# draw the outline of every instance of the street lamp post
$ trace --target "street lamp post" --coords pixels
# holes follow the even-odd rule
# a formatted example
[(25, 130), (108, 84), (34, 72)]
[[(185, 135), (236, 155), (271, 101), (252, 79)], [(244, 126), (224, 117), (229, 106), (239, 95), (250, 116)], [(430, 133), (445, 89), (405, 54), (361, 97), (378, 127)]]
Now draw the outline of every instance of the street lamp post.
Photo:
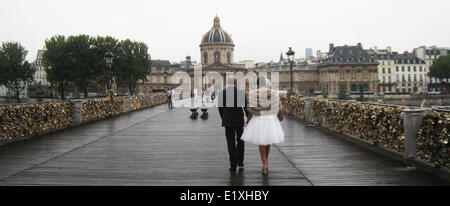
[(292, 49), (292, 47), (289, 47), (289, 51), (285, 54), (288, 56), (288, 60), (290, 65), (290, 88), (293, 93), (293, 69), (294, 59), (295, 61), (294, 57), (295, 53)]
[(112, 67), (113, 63), (114, 55), (112, 52), (106, 52), (105, 56), (104, 58), (107, 66), (109, 70), (108, 80), (107, 84), (107, 88), (111, 102), (113, 101), (114, 96), (114, 92), (112, 86), (112, 75), (113, 75), (112, 71)]
[(167, 78), (168, 74), (167, 69), (169, 68), (165, 67), (164, 70), (164, 86), (166, 93), (167, 91)]

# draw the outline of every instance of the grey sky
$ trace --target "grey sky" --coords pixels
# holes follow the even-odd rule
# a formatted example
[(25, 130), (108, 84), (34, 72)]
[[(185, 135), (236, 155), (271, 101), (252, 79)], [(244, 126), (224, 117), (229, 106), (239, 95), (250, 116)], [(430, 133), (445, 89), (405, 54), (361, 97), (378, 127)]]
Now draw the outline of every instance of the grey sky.
[(28, 59), (34, 59), (37, 49), (43, 48), (45, 40), (55, 34), (72, 35), (78, 34), (101, 35), (110, 35), (120, 39), (128, 38), (148, 43), (153, 59), (168, 59), (172, 61), (184, 60), (186, 55), (191, 55), (197, 62), (200, 56), (199, 46), (202, 35), (211, 28), (214, 16), (218, 13), (223, 28), (232, 35), (235, 45), (235, 61), (246, 60), (264, 61), (278, 60), (281, 51), (285, 53), (290, 45), (297, 52), (296, 57), (303, 57), (305, 48), (327, 50), (329, 43), (333, 42), (338, 45), (362, 43), (365, 48), (376, 46), (381, 47), (392, 46), (394, 50), (402, 52), (423, 45), (450, 46), (450, 1), (446, 0), (310, 0), (197, 0), (193, 1), (181, 0), (155, 0), (151, 1), (129, 0), (125, 1), (105, 0), (81, 0), (75, 1), (63, 0), (2, 0), (0, 8), (0, 41), (20, 41), (29, 51)]

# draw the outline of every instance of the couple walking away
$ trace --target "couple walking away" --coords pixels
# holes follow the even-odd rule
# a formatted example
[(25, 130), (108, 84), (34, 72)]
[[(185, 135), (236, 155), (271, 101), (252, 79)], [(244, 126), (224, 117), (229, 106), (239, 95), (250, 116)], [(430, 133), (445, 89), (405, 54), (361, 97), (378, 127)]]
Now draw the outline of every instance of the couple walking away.
[[(235, 172), (237, 167), (244, 167), (244, 158), (245, 142), (249, 142), (258, 145), (262, 163), (262, 174), (268, 174), (268, 161), (271, 144), (276, 144), (284, 141), (284, 132), (280, 123), (284, 118), (281, 109), (278, 92), (270, 89), (270, 80), (260, 77), (257, 81), (257, 89), (250, 92), (248, 96), (253, 99), (247, 99), (244, 91), (237, 89), (237, 81), (229, 82), (227, 88), (223, 90), (219, 97), (219, 111), (222, 121), (222, 125), (225, 129), (230, 163), (230, 172)], [(265, 99), (269, 100), (270, 106), (261, 106), (260, 94), (268, 94), (261, 96)], [(254, 106), (248, 106), (249, 100), (258, 103)], [(247, 118), (246, 126), (244, 130), (244, 113)], [(230, 102), (231, 98), (235, 102)]]

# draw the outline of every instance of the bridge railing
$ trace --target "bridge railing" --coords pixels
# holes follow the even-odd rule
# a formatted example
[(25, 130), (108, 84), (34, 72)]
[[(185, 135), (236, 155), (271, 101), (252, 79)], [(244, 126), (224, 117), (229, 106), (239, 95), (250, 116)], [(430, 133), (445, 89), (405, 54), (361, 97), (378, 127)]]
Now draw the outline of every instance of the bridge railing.
[(11, 139), (41, 134), (58, 128), (64, 128), (70, 125), (72, 121), (73, 103), (69, 101), (62, 102), (50, 102), (35, 104), (28, 104), (6, 105), (0, 106), (0, 140), (13, 140)]
[(167, 95), (158, 93), (149, 95), (126, 97), (115, 97), (112, 105), (109, 98), (76, 99), (68, 101), (49, 102), (28, 104), (6, 105), (0, 106), (0, 143), (14, 141), (21, 138), (25, 138), (46, 133), (51, 131), (63, 129), (70, 126), (91, 121), (107, 118), (129, 112), (147, 108), (156, 105), (161, 104), (167, 101)]
[(418, 158), (425, 160), (430, 163), (437, 166), (444, 166), (450, 169), (450, 148), (449, 144), (450, 134), (450, 113), (446, 111), (433, 110), (432, 113), (425, 116), (419, 129), (417, 136), (417, 154)]
[(334, 100), (313, 98), (303, 98), (297, 95), (286, 96), (281, 97), (283, 105), (283, 111), (293, 116), (335, 131), (344, 134), (363, 139), (375, 145), (399, 152), (404, 153), (405, 158), (409, 158), (413, 159), (418, 158), (427, 162), (436, 167), (445, 167), (449, 168), (450, 164), (449, 158), (450, 150), (448, 142), (450, 133), (450, 112), (429, 108), (422, 110), (405, 106), (370, 103), (363, 103), (350, 100), (351, 101)]

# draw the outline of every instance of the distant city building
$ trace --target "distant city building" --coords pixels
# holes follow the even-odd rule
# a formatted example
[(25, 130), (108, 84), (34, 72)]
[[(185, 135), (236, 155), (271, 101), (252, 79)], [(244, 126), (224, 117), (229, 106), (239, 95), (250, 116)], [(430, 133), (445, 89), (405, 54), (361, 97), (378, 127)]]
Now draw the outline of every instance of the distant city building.
[(284, 61), (283, 53), (280, 54), (279, 63), (283, 63)]
[(245, 60), (237, 62), (238, 64), (245, 65), (243, 66), (247, 69), (254, 68), (255, 66), (255, 64), (253, 60)]
[(144, 93), (151, 91), (155, 92), (160, 91), (164, 91), (166, 87), (172, 87), (174, 86), (171, 82), (172, 75), (178, 71), (185, 71), (189, 68), (190, 57), (188, 56), (184, 62), (176, 63), (172, 63), (167, 60), (152, 60), (152, 68), (151, 72), (147, 77), (147, 82), (140, 82), (141, 84), (139, 91), (143, 90)]
[(313, 51), (312, 48), (306, 48), (305, 51), (305, 57), (306, 59), (310, 59), (313, 55)]
[[(0, 86), (0, 97), (10, 97), (15, 96), (15, 92), (10, 90), (7, 88), (3, 86)], [(20, 86), (24, 88), (20, 93), (20, 96), (24, 97), (28, 97), (28, 90), (27, 92), (28, 85), (27, 85), (22, 82), (20, 82)]]
[(341, 46), (335, 47), (334, 44), (330, 44), (329, 51), (327, 55), (328, 57), (322, 60), (318, 68), (319, 76), (319, 87), (323, 90), (327, 91), (328, 94), (333, 95), (337, 95), (339, 92), (339, 88), (340, 84), (345, 84), (348, 92), (359, 92), (361, 87), (364, 91), (376, 93), (378, 86), (378, 75), (377, 68), (378, 64), (375, 59), (375, 56), (364, 50), (360, 43), (355, 46)]
[[(450, 54), (450, 47), (444, 47), (430, 46), (432, 47), (420, 46), (422, 47), (415, 48), (413, 51), (414, 55), (420, 59), (425, 61), (425, 63), (427, 66), (427, 68), (430, 68), (433, 63), (433, 61), (441, 56)], [(441, 87), (441, 80), (434, 78), (430, 78), (430, 80), (428, 86), (428, 90), (433, 91), (439, 91)], [(448, 79), (447, 82), (449, 82)]]
[(48, 86), (50, 86), (50, 84), (47, 80), (47, 75), (45, 69), (45, 67), (42, 60), (45, 50), (38, 50), (37, 54), (36, 59), (32, 64), (32, 66), (35, 70), (35, 74), (34, 78), (33, 83), (36, 83)]
[[(211, 72), (216, 72), (220, 74), (224, 80), (226, 79), (226, 73), (229, 72), (235, 73), (238, 72), (247, 73), (248, 69), (245, 68), (245, 64), (234, 63), (234, 53), (235, 45), (232, 38), (230, 34), (224, 30), (221, 26), (219, 17), (217, 15), (213, 21), (213, 25), (211, 29), (203, 35), (201, 40), (200, 47), (202, 70), (204, 74)], [(191, 77), (191, 85), (194, 85), (194, 65), (191, 65), (188, 72)], [(212, 83), (210, 79), (203, 81), (205, 87), (210, 87)], [(225, 87), (226, 81), (223, 81), (223, 84)], [(197, 80), (198, 82), (202, 82), (201, 80)]]
[(4, 86), (0, 86), (0, 97), (3, 97), (7, 96), (7, 90)]
[[(305, 95), (312, 95), (315, 93), (325, 91), (332, 96), (337, 96), (339, 92), (339, 84), (345, 84), (347, 88), (347, 92), (359, 92), (361, 86), (367, 92), (376, 93), (378, 84), (377, 63), (375, 60), (375, 55), (368, 52), (363, 49), (361, 44), (354, 46), (343, 46), (335, 47), (334, 44), (330, 44), (330, 49), (328, 53), (317, 51), (317, 57), (309, 56), (309, 59), (305, 58), (296, 59), (296, 63), (293, 68), (293, 72), (294, 90)], [(277, 63), (272, 61), (267, 63), (257, 63), (253, 70), (260, 72), (279, 72), (279, 85), (281, 90), (286, 90), (290, 88), (290, 69), (289, 64), (282, 62)]]
[[(21, 91), (20, 95), (30, 97), (28, 96), (33, 96), (35, 95), (34, 91), (39, 92), (42, 90), (44, 91), (41, 92), (46, 93), (48, 85), (49, 87), (50, 85), (48, 81), (47, 82), (45, 68), (42, 61), (42, 57), (45, 50), (38, 50), (36, 58), (31, 64), (31, 67), (35, 69), (35, 73), (32, 81), (31, 84), (25, 84), (25, 86), (23, 82), (20, 84), (25, 87), (24, 90)], [(0, 86), (0, 96), (10, 96), (14, 95), (12, 91), (9, 91), (6, 87), (2, 86)], [(41, 89), (40, 91), (35, 90), (38, 89), (36, 88)]]
[(376, 60), (378, 63), (378, 86), (377, 90), (379, 94), (380, 93), (396, 92), (396, 87), (397, 79), (396, 81), (395, 62), (394, 57), (397, 53), (393, 53), (391, 47), (387, 47), (386, 49), (379, 49), (376, 47), (373, 49), (367, 50), (369, 53), (376, 56)]
[(378, 49), (376, 46), (374, 49), (368, 50), (369, 53), (373, 53), (377, 56), (378, 68), (379, 86), (378, 91), (381, 93), (397, 92), (396, 93), (412, 93), (416, 94), (428, 92), (428, 79), (427, 75), (428, 71), (428, 67), (423, 60), (417, 58), (414, 54), (406, 52), (402, 54), (392, 51), (391, 47), (387, 47), (386, 49)]
[(50, 94), (47, 94), (47, 90), (50, 85), (50, 84), (47, 80), (47, 75), (45, 70), (45, 66), (43, 63), (43, 55), (45, 51), (46, 50), (38, 50), (36, 57), (36, 59), (32, 64), (32, 68), (34, 68), (35, 72), (33, 82), (29, 85), (27, 85), (28, 96), (32, 97), (43, 96), (47, 96)]
[[(317, 70), (318, 64), (314, 63), (309, 64), (304, 62), (297, 62), (293, 67), (293, 77), (294, 91), (296, 91), (306, 95), (311, 95), (315, 92), (319, 90), (318, 83), (318, 68)], [(285, 91), (290, 88), (290, 64), (270, 62), (268, 63), (258, 63), (256, 68), (251, 69), (257, 73), (264, 72), (268, 73), (268, 78), (271, 78), (271, 72), (279, 72), (279, 89)]]
[(328, 54), (327, 52), (322, 52), (321, 50), (317, 50), (316, 53), (316, 58), (324, 59), (327, 58)]
[(398, 54), (394, 55), (395, 70), (396, 80), (396, 92), (411, 93), (415, 93), (415, 94), (427, 92), (428, 91), (427, 74), (427, 66), (424, 60), (417, 58), (414, 54), (406, 52), (402, 54)]

